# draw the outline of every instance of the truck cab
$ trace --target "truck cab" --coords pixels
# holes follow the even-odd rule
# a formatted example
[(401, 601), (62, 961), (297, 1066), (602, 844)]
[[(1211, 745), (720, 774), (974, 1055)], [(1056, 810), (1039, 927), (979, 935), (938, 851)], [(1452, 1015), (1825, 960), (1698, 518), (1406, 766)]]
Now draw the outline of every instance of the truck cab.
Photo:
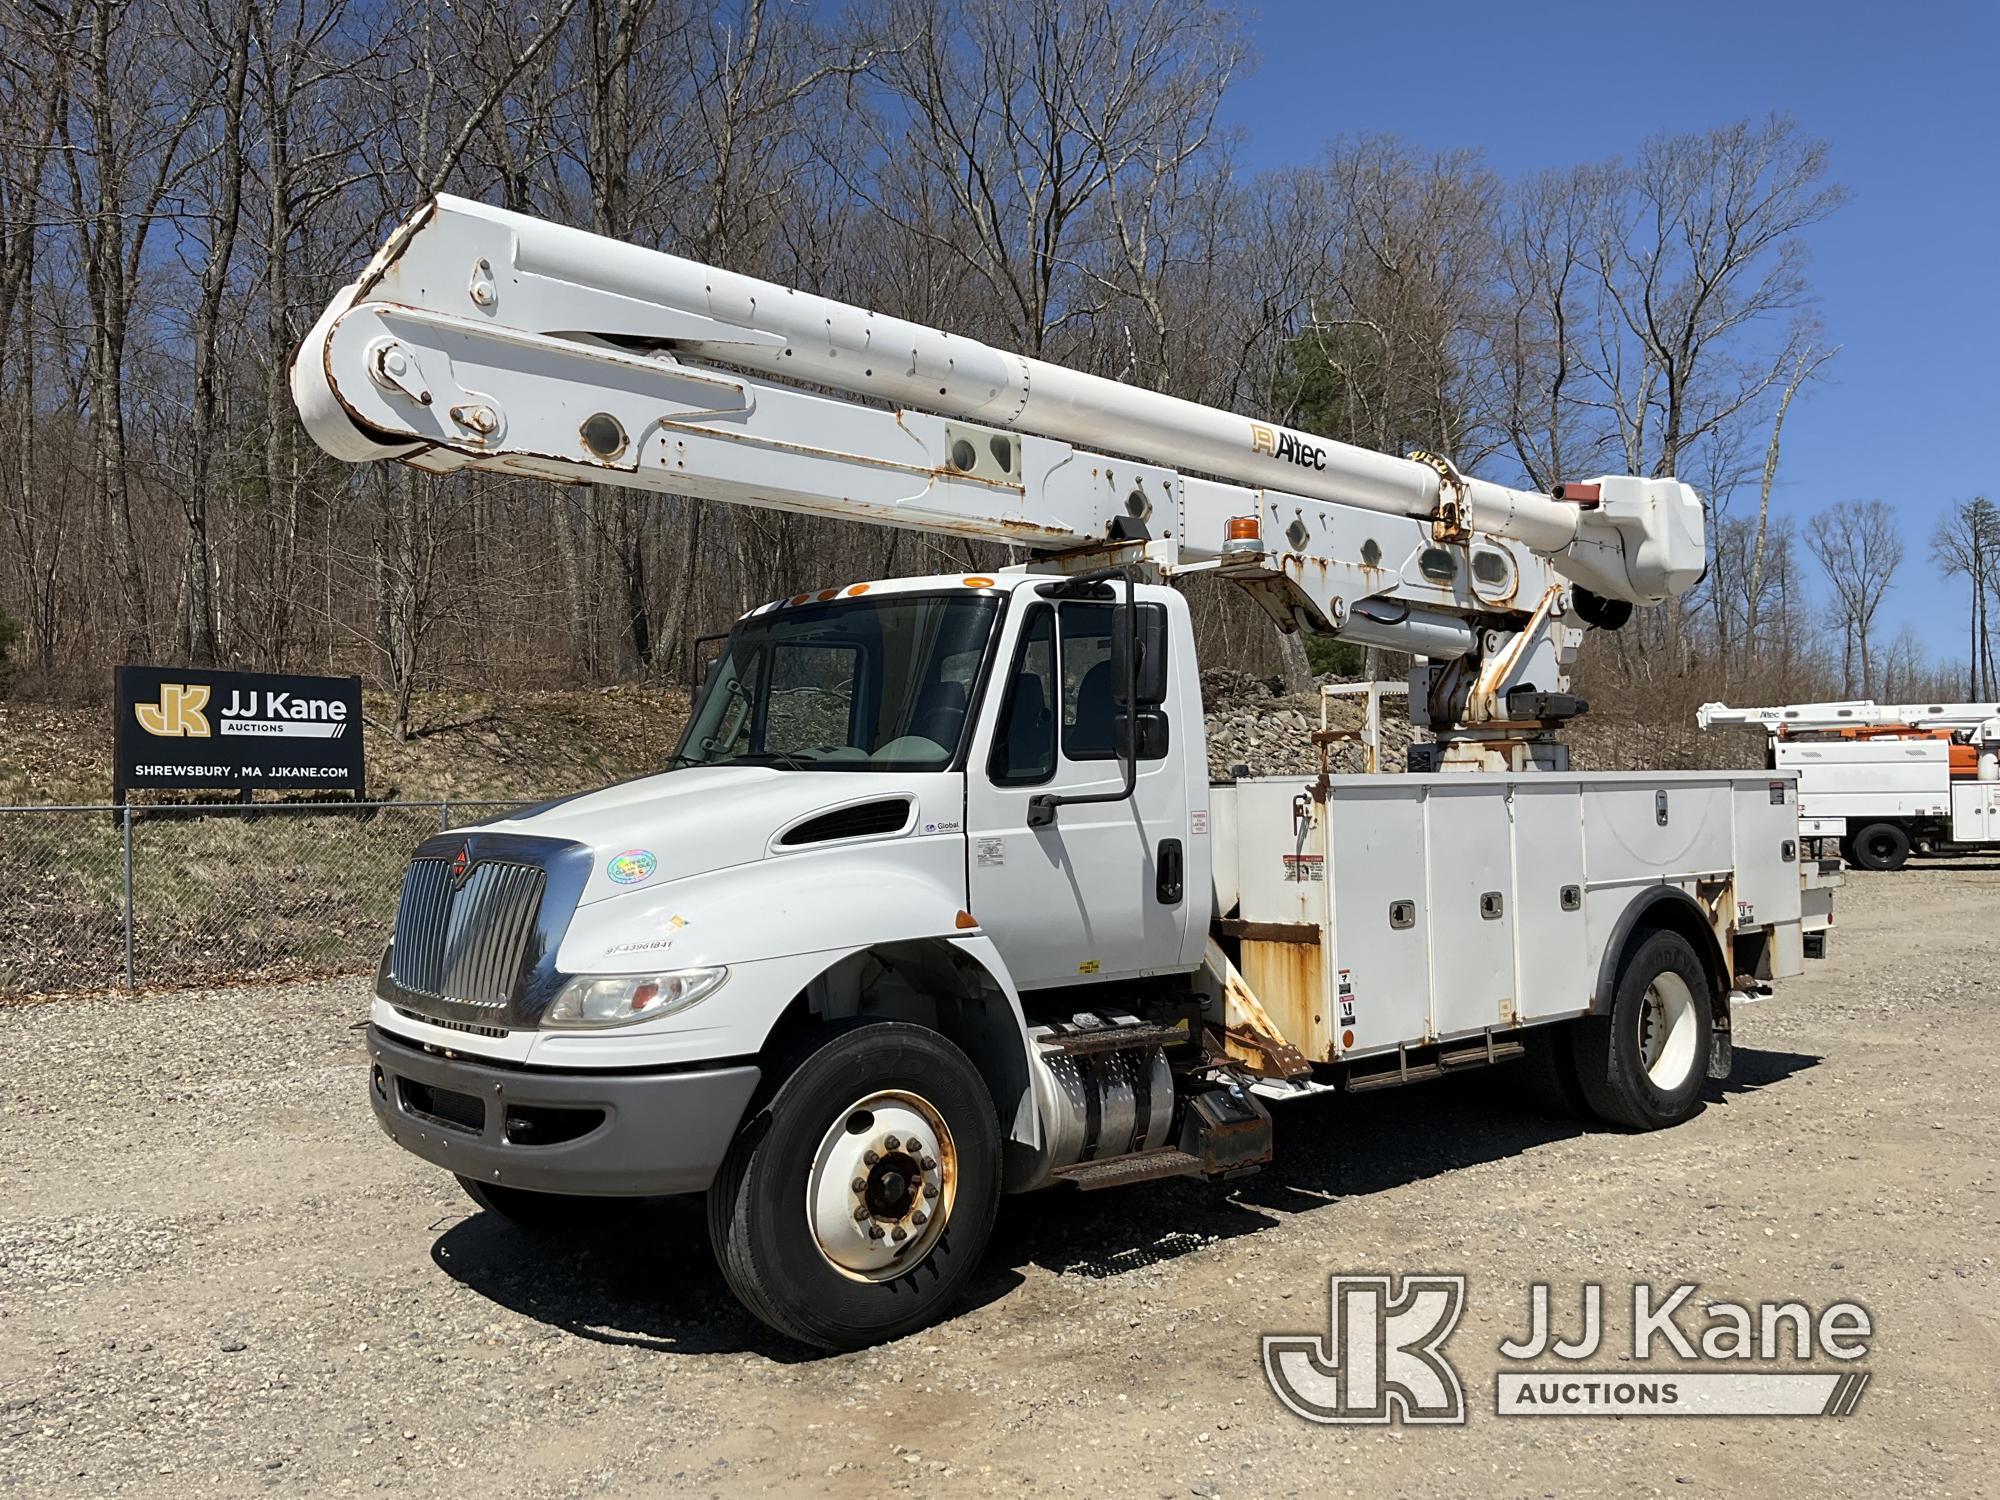
[[(1203, 959), (1212, 907), (1202, 706), (1187, 604), (1172, 588), (1020, 574), (862, 582), (776, 600), (743, 617), (710, 669), (665, 771), (429, 840), (412, 860), (373, 1006), (374, 1108), (392, 1138), (457, 1175), (482, 1204), (528, 1219), (582, 1195), (631, 1196), (709, 1190), (745, 1120), (769, 1095), (773, 1060), (817, 1028), (899, 1019), (953, 1044), (996, 1109), (996, 1185), (1037, 1186), (1099, 1141), (1054, 1141), (1038, 1096), (1059, 1090), (1035, 1036), (1042, 992), (1184, 989)], [(1124, 1075), (1108, 1079), (1097, 1129), (1122, 1119), (1120, 1147), (1163, 1147), (1173, 1089), (1162, 1077), (1154, 1108), (1136, 1107)], [(1069, 1063), (1069, 1083), (1092, 1089), (1127, 1062)]]

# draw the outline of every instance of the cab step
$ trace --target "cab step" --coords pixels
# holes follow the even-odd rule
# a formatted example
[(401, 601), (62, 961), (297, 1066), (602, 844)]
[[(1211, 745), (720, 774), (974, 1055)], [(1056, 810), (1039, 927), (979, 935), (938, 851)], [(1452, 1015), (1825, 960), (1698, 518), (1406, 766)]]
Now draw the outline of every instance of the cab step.
[(1056, 1179), (1073, 1183), (1081, 1190), (1087, 1191), (1170, 1177), (1201, 1175), (1201, 1159), (1175, 1147), (1160, 1148), (1096, 1161), (1081, 1163), (1056, 1170), (1052, 1175)]
[(1043, 1052), (1077, 1056), (1113, 1051), (1186, 1044), (1192, 1035), (1189, 1023), (1183, 1018), (1170, 1023), (1115, 1024), (1064, 1029), (1060, 1026), (1038, 1032), (1036, 1039)]

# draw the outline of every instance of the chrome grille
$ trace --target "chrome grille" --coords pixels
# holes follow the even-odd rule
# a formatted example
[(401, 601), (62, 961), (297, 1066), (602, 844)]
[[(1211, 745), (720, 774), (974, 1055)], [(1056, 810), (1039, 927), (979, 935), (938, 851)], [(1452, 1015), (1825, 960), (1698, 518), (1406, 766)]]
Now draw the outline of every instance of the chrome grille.
[(418, 857), (406, 871), (390, 956), (390, 973), (398, 986), (413, 994), (496, 1010), (507, 1006), (519, 979), (527, 942), (533, 931), (545, 884), (545, 870), (535, 866), (491, 861), (476, 863), (456, 891), (447, 860)]

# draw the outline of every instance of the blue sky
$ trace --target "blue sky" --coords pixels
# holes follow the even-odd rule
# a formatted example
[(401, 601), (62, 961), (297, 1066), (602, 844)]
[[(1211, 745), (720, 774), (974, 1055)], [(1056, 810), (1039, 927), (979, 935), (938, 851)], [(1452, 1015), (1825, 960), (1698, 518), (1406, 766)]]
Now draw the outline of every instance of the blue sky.
[(1477, 145), (1502, 175), (1631, 153), (1645, 137), (1784, 110), (1830, 144), (1833, 174), (1853, 200), (1811, 235), (1822, 322), (1843, 353), (1788, 419), (1775, 505), (1801, 517), (1834, 499), (1882, 498), (1906, 517), (1905, 560), (1883, 609), (1886, 639), (1906, 621), (1916, 625), (1933, 657), (1963, 658), (1964, 582), (1938, 579), (1927, 543), (1943, 504), (1978, 492), (2000, 497), (1988, 456), (2000, 403), (2000, 2), (1883, 4), (1688, 0), (1649, 6), (1543, 0), (1507, 5), (1441, 0), (1419, 6), (1264, 0), (1251, 32), (1262, 61), (1226, 98), (1224, 118), (1247, 134), (1239, 160), (1250, 169), (1312, 160), (1324, 142), (1342, 133), (1393, 132), (1429, 149)]

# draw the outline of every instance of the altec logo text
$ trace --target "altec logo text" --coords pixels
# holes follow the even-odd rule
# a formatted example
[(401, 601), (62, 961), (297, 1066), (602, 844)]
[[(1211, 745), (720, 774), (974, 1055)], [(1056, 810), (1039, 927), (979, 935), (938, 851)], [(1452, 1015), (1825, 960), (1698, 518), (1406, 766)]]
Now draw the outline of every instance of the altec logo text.
[(1252, 423), (1252, 451), (1306, 468), (1323, 471), (1326, 466), (1327, 453), (1324, 447), (1306, 442), (1294, 434), (1262, 424)]
[[(1582, 1287), (1573, 1337), (1558, 1336), (1548, 1284), (1531, 1286), (1526, 1334), (1498, 1343), (1503, 1366), (1495, 1381), (1495, 1412), (1503, 1416), (1609, 1415), (1846, 1416), (1855, 1410), (1871, 1376), (1851, 1364), (1866, 1356), (1873, 1327), (1868, 1310), (1851, 1300), (1831, 1303), (1817, 1313), (1798, 1300), (1693, 1304), (1698, 1287), (1690, 1283), (1658, 1291), (1646, 1282), (1631, 1288), (1630, 1363), (1607, 1369), (1580, 1367), (1606, 1350), (1605, 1297), (1600, 1284)], [(1464, 1275), (1404, 1276), (1336, 1275), (1329, 1278), (1329, 1333), (1266, 1335), (1262, 1340), (1263, 1368), (1275, 1395), (1292, 1412), (1314, 1423), (1463, 1424), (1468, 1409), (1459, 1375), (1443, 1351), (1467, 1305)]]

